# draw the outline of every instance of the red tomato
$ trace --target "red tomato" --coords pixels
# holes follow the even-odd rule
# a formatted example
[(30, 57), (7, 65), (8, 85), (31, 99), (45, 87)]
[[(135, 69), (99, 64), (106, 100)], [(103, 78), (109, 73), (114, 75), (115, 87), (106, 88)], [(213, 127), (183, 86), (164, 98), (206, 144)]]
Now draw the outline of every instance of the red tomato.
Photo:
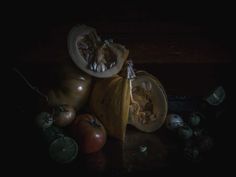
[(55, 107), (54, 106), (53, 112), (54, 124), (60, 127), (64, 127), (72, 123), (75, 118), (76, 114), (76, 113), (75, 109), (71, 106), (67, 105), (60, 105)]
[(77, 141), (78, 142), (80, 151), (87, 154), (99, 151), (104, 145), (106, 141), (106, 132), (104, 127), (100, 121), (96, 118), (93, 116), (89, 114), (85, 114), (77, 116), (71, 127), (71, 131), (72, 135)]

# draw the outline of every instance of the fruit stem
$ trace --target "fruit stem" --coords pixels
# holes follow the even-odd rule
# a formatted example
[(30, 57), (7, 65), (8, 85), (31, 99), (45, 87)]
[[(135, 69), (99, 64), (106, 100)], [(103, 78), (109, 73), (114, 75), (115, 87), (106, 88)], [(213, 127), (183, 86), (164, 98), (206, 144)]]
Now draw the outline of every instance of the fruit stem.
[(91, 119), (93, 120), (89, 121), (90, 124), (95, 127), (101, 127), (101, 125), (97, 123), (96, 119)]
[(14, 70), (26, 83), (29, 87), (41, 96), (45, 98), (48, 103), (48, 97), (44, 94), (36, 87), (31, 84), (19, 70), (15, 68), (13, 68), (13, 72)]

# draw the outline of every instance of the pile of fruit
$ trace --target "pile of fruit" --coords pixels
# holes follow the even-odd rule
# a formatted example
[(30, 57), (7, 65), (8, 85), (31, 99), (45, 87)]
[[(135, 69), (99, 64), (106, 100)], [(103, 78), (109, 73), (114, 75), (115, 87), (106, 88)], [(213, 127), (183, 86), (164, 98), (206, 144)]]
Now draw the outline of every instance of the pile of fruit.
[(226, 95), (224, 88), (222, 86), (218, 86), (218, 87), (212, 90), (207, 96), (202, 98), (199, 101), (198, 105), (195, 106), (193, 110), (185, 113), (177, 112), (179, 113), (173, 111), (167, 115), (165, 122), (166, 127), (171, 133), (175, 137), (180, 140), (182, 145), (183, 155), (186, 160), (193, 162), (200, 162), (208, 153), (214, 146), (214, 141), (213, 134), (207, 130), (209, 130), (209, 122), (210, 124), (214, 121), (217, 121), (217, 117), (218, 119), (224, 111), (224, 107)]
[[(144, 71), (134, 71), (132, 61), (128, 60), (129, 52), (123, 45), (113, 42), (113, 40), (102, 40), (94, 28), (84, 25), (79, 25), (72, 28), (68, 36), (68, 47), (69, 53), (74, 65), (71, 67), (65, 65), (60, 72), (58, 81), (55, 87), (49, 89), (46, 95), (47, 101), (47, 109), (38, 114), (36, 118), (36, 122), (46, 141), (49, 145), (49, 153), (51, 158), (56, 161), (62, 163), (66, 163), (70, 162), (76, 158), (78, 152), (85, 153), (92, 153), (100, 150), (106, 142), (108, 136), (124, 141), (127, 123), (132, 125), (141, 131), (148, 132), (153, 132), (160, 128), (164, 123), (167, 112), (167, 97), (163, 87), (158, 79), (152, 75)], [(88, 107), (87, 112), (81, 114), (81, 108)], [(67, 130), (67, 134), (63, 133), (63, 130)]]
[(204, 121), (205, 117), (202, 113), (198, 112), (191, 112), (189, 115), (181, 116), (177, 114), (172, 113), (167, 115), (166, 120), (166, 126), (175, 136), (176, 137), (182, 142), (183, 148), (183, 154), (186, 159), (193, 162), (197, 162), (201, 160), (202, 160), (203, 156), (213, 147), (213, 139), (209, 134), (209, 133), (206, 128), (203, 124), (202, 122)]

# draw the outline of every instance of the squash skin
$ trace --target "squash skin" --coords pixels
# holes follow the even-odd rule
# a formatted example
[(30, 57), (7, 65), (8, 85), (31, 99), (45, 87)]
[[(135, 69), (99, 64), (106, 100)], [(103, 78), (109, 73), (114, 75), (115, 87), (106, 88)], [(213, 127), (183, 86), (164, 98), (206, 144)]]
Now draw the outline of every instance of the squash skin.
[(103, 79), (97, 81), (92, 92), (90, 102), (90, 109), (98, 118), (102, 123), (106, 129), (109, 136), (113, 137), (122, 141), (125, 139), (126, 128), (128, 121), (129, 108), (130, 100), (130, 89), (129, 80), (120, 76), (116, 76), (111, 78)]

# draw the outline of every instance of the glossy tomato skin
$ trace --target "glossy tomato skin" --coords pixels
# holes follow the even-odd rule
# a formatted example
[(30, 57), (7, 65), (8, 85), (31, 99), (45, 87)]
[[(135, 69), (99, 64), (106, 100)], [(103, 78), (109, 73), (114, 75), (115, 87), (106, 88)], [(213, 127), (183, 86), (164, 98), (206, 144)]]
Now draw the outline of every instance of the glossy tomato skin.
[(100, 121), (96, 118), (93, 116), (89, 114), (85, 114), (77, 116), (71, 127), (71, 132), (73, 137), (76, 139), (79, 144), (79, 148), (82, 153), (86, 153), (87, 154), (99, 151), (104, 145), (106, 141), (106, 132), (104, 127)]
[(58, 126), (59, 127), (64, 127), (72, 123), (75, 118), (76, 114), (76, 112), (74, 108), (72, 106), (68, 105), (60, 105), (53, 108), (53, 114), (54, 124)]

